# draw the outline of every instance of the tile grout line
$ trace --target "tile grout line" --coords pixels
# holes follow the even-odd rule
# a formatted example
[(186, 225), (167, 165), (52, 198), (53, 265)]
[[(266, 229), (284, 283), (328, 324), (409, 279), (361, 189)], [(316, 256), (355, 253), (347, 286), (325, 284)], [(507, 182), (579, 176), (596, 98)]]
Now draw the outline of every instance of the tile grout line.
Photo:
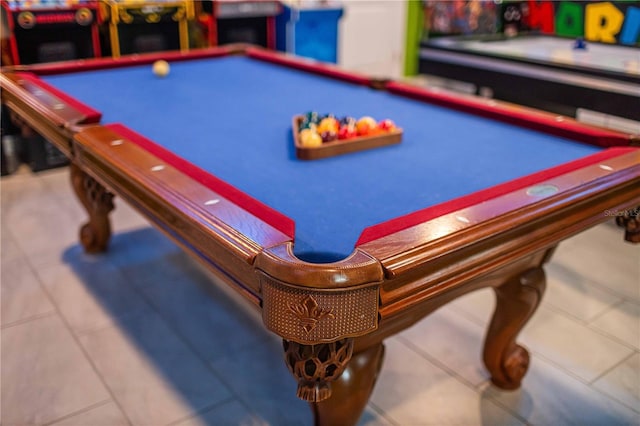
[[(551, 365), (555, 368), (559, 370), (563, 373), (572, 378), (591, 389), (596, 391), (598, 390), (591, 385), (595, 379), (590, 381), (583, 378), (579, 376), (575, 373), (568, 370), (542, 354), (532, 349), (531, 348), (531, 353), (537, 355), (535, 356)], [(635, 351), (627, 355), (622, 360), (615, 363), (614, 366), (618, 366), (622, 362), (623, 362), (635, 354)], [(597, 392), (607, 396), (608, 398), (613, 399), (612, 395), (604, 394), (600, 391)], [(612, 369), (611, 367), (606, 370), (609, 371)]]
[[(605, 373), (601, 374), (592, 380), (588, 381), (563, 367), (532, 348), (530, 348), (531, 354), (545, 361), (565, 374), (581, 383), (590, 389), (597, 392), (606, 397), (621, 404), (627, 408), (631, 408), (635, 412), (640, 412), (636, 409), (630, 407), (613, 396), (606, 393), (592, 386), (595, 381)], [(434, 364), (467, 386), (471, 384), (476, 392), (482, 384), (475, 386), (465, 378), (458, 373), (442, 363), (436, 358), (416, 346), (410, 341), (399, 334), (397, 338), (407, 347)], [(605, 371), (609, 372), (639, 352), (635, 348), (633, 352), (626, 356)], [(514, 414), (509, 408), (501, 404), (496, 400), (489, 396), (494, 402), (513, 414)], [(515, 414), (517, 418), (522, 419), (519, 415)]]
[[(633, 302), (622, 297), (617, 302), (609, 306), (601, 312), (596, 315), (588, 321), (588, 324), (592, 324), (595, 321), (614, 310), (617, 311), (619, 306), (625, 303), (625, 302), (632, 303), (633, 303)], [(640, 308), (640, 303), (634, 303), (638, 305), (639, 305)]]
[(33, 315), (29, 317), (18, 320), (4, 324), (0, 328), (0, 330), (3, 330), (18, 326), (34, 321), (38, 320), (43, 318), (52, 317), (59, 315), (55, 308), (54, 310), (44, 313)]
[[(599, 282), (595, 280), (587, 278), (589, 283), (594, 287), (603, 292), (604, 292), (621, 300), (627, 301), (636, 305), (640, 305), (640, 299), (636, 300), (623, 293), (621, 293), (610, 287), (605, 284)], [(596, 315), (599, 316), (600, 314)]]
[(146, 296), (146, 294), (133, 283), (131, 278), (123, 275), (123, 279), (126, 283), (151, 309), (175, 336), (179, 341), (183, 343), (188, 350), (197, 359), (201, 361), (206, 369), (212, 373), (214, 377), (222, 383), (229, 392), (230, 395), (235, 399), (251, 414), (252, 412), (229, 383), (221, 377), (208, 360), (202, 356), (174, 325), (172, 321), (165, 317), (152, 300)]
[[(399, 424), (394, 420), (390, 418), (386, 411), (381, 408), (374, 403), (370, 399), (367, 404), (365, 408), (368, 407), (372, 409), (377, 415), (381, 417), (386, 421), (392, 426), (403, 426)], [(374, 384), (374, 388), (375, 390), (375, 386)], [(364, 416), (364, 411), (363, 414)]]
[(626, 357), (607, 369), (590, 381), (589, 384), (591, 387), (596, 382), (623, 364), (631, 358), (639, 354), (640, 352), (637, 351), (630, 354)]
[[(596, 327), (591, 322), (600, 316), (600, 314), (590, 321), (587, 321), (573, 315), (553, 305), (546, 303), (544, 297), (536, 312), (532, 315), (535, 317), (540, 308), (548, 309), (556, 314), (560, 315), (564, 318), (597, 334), (614, 341), (619, 344), (629, 349), (636, 350), (640, 350), (638, 347), (615, 336), (610, 334), (603, 330)], [(485, 330), (484, 335), (486, 335), (486, 329), (489, 325), (491, 320), (491, 314), (486, 321), (482, 321), (474, 315), (459, 307), (453, 305), (449, 307), (458, 314), (477, 325), (482, 326)], [(614, 308), (628, 301), (627, 299), (621, 298), (621, 299), (604, 310), (602, 314), (616, 310)], [(528, 324), (524, 325), (523, 330), (526, 330)]]
[(589, 388), (593, 389), (594, 391), (599, 393), (611, 399), (639, 414), (640, 414), (640, 407), (636, 407), (627, 405), (627, 403), (620, 400), (616, 397), (605, 392), (594, 386), (595, 382), (616, 368), (621, 365), (634, 356), (638, 355), (638, 352), (634, 352), (624, 359), (612, 367), (596, 378), (589, 384)]
[[(480, 386), (491, 379), (486, 378), (477, 385), (475, 385), (457, 372), (441, 362), (436, 358), (417, 347), (412, 342), (401, 335), (397, 335), (396, 337), (401, 343), (421, 357), (432, 363), (438, 368), (442, 370), (449, 376), (453, 378), (474, 392), (478, 397), (482, 398), (484, 395), (479, 392)], [(507, 407), (490, 395), (485, 395), (493, 403), (501, 408), (506, 412), (523, 423), (528, 424), (527, 420), (522, 417), (519, 413), (512, 411), (510, 407)]]
[[(203, 363), (205, 368), (213, 374), (227, 389), (232, 397), (238, 401), (246, 409), (248, 413), (252, 413), (251, 409), (246, 404), (242, 398), (235, 392), (233, 387), (226, 382), (211, 365), (209, 361), (202, 356), (174, 326), (170, 320), (166, 318), (153, 302), (134, 284), (129, 276), (122, 275), (123, 282), (137, 294), (145, 304), (151, 308), (151, 309), (167, 327), (185, 346), (192, 354)], [(66, 320), (62, 319), (65, 326), (81, 349), (86, 358), (88, 359), (95, 373), (99, 376), (101, 381), (125, 416), (130, 425), (131, 421), (126, 414), (125, 410), (120, 405), (101, 375), (77, 338), (97, 330), (86, 330), (77, 334), (72, 330)], [(56, 303), (54, 303), (51, 296), (45, 288), (43, 290), (55, 308), (61, 318), (63, 317)], [(38, 274), (34, 272), (34, 267), (25, 255), (25, 259), (36, 276), (40, 287), (43, 287)], [(40, 178), (43, 186), (50, 189), (51, 187), (46, 179)], [(114, 326), (110, 324), (96, 329), (105, 329)], [(70, 212), (65, 209), (65, 215), (71, 216)], [(55, 197), (56, 201), (60, 202), (59, 197)], [(64, 174), (61, 170), (59, 174)], [(69, 193), (70, 198), (73, 194)], [(24, 253), (20, 246), (21, 251)]]
[[(59, 306), (55, 301), (46, 287), (41, 281), (40, 276), (37, 272), (37, 270), (30, 261), (29, 257), (25, 256), (26, 262), (37, 280), (41, 289), (54, 307), (58, 317), (76, 344), (78, 348), (82, 353), (101, 383), (126, 420), (129, 426), (133, 423), (121, 405), (104, 379), (104, 377), (99, 372), (93, 361), (79, 340), (77, 335), (72, 330), (68, 322), (62, 313)], [(21, 251), (24, 256), (24, 252), (20, 246)]]
[(216, 403), (213, 403), (204, 407), (200, 410), (194, 411), (183, 417), (175, 420), (165, 425), (166, 426), (173, 426), (178, 424), (186, 420), (197, 418), (201, 415), (206, 413), (216, 408), (237, 400), (234, 396), (220, 401)]
[(62, 420), (68, 419), (78, 415), (108, 404), (109, 403), (113, 402), (110, 398), (102, 401), (92, 404), (86, 407), (68, 414), (62, 416), (58, 418), (48, 422), (43, 423), (42, 426), (50, 426)]
[[(553, 362), (541, 355), (536, 353), (536, 356), (548, 362), (556, 368), (574, 378), (579, 382), (583, 383), (591, 389), (594, 390), (612, 400), (620, 403), (625, 406), (628, 406), (615, 398), (591, 386), (592, 383), (594, 383), (608, 373), (629, 359), (636, 354), (638, 354), (637, 348), (634, 348), (634, 352), (629, 355), (612, 367), (611, 367), (599, 376), (595, 378), (588, 383), (583, 382), (580, 378), (575, 376), (570, 372), (555, 364)], [(449, 373), (450, 369), (440, 365), (439, 361), (427, 353), (425, 353), (417, 347), (415, 351), (405, 343), (405, 338), (399, 338), (400, 342), (411, 350), (413, 350), (423, 358), (445, 371), (448, 375), (453, 377), (458, 381), (467, 386), (459, 377), (458, 374), (453, 371), (453, 375)], [(617, 341), (619, 340), (613, 336), (609, 336), (607, 333), (597, 330), (591, 328), (589, 323), (581, 320), (565, 312), (557, 312), (557, 308), (549, 305), (544, 305), (549, 308), (551, 311), (563, 316), (576, 322), (586, 322), (582, 324), (592, 331), (596, 332)], [(613, 311), (615, 306), (618, 306), (626, 300), (630, 301), (631, 303), (638, 304), (638, 302), (623, 298), (622, 300), (615, 303), (603, 310), (603, 312), (595, 316), (595, 318), (599, 318), (606, 313)], [(175, 322), (170, 321), (158, 312), (157, 312), (162, 319), (177, 336), (182, 337), (182, 334), (173, 329), (170, 324), (175, 324)], [(472, 315), (464, 315), (467, 313), (462, 310), (460, 310), (463, 317), (475, 323), (478, 322), (476, 317)], [(58, 313), (61, 317), (61, 319), (67, 328), (70, 328), (59, 311), (58, 306), (54, 303), (53, 305)], [(40, 275), (36, 273), (36, 278), (38, 279), (38, 283), (42, 288), (42, 284), (40, 280)], [(380, 411), (379, 407), (376, 406), (370, 402), (369, 405), (377, 409), (373, 411)], [(54, 312), (47, 314), (43, 314), (40, 316), (44, 317), (57, 314)], [(477, 393), (480, 386), (487, 382), (485, 381), (479, 384), (475, 389)], [(198, 352), (196, 351), (188, 345), (187, 347), (198, 356)], [(29, 260), (26, 261), (31, 269), (35, 269)], [(243, 400), (239, 398), (239, 402), (246, 408)], [(503, 406), (490, 397), (493, 402), (502, 407)], [(127, 282), (131, 281), (129, 277), (124, 277)], [(603, 290), (611, 292), (611, 290), (605, 287)], [(211, 405), (213, 407), (223, 403), (223, 402)], [(45, 293), (49, 299), (51, 297), (45, 290)], [(601, 287), (601, 285), (594, 282), (595, 286)], [(96, 405), (106, 404), (107, 400), (103, 402)], [(210, 362), (205, 362), (206, 366), (210, 366)], [(486, 323), (482, 323), (483, 328), (486, 328)], [(72, 336), (76, 336), (73, 332), (69, 330)], [(123, 410), (121, 410), (122, 414), (126, 417), (126, 415)], [(25, 322), (35, 319), (33, 318), (23, 321)], [(119, 406), (117, 402), (114, 397), (114, 403)], [(504, 409), (508, 412), (511, 413), (510, 409)], [(231, 398), (227, 401), (227, 402), (234, 400)], [(80, 344), (81, 350), (85, 351)], [(229, 393), (233, 396), (235, 392)], [(248, 410), (249, 414), (254, 412)], [(454, 306), (453, 310), (458, 311)], [(71, 416), (70, 415), (63, 417), (65, 418)], [(618, 295), (615, 291), (612, 293)], [(230, 391), (233, 388), (228, 387)], [(637, 411), (637, 409), (632, 409), (633, 411)], [(203, 410), (199, 410), (198, 412), (203, 412)], [(146, 301), (146, 297), (142, 299)], [(15, 321), (12, 325), (16, 325)], [(98, 377), (102, 378), (98, 373)], [(77, 335), (84, 335), (80, 333)], [(105, 386), (108, 390), (110, 389)], [(135, 285), (133, 287), (137, 288)], [(92, 364), (90, 360), (90, 364)]]

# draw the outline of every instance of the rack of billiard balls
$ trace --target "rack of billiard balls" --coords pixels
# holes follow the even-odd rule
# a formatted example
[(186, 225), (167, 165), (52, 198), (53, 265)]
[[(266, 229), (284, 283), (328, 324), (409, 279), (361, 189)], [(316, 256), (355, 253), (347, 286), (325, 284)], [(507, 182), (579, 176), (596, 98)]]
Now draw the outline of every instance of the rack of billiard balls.
[(351, 117), (337, 117), (331, 114), (322, 115), (316, 112), (310, 112), (304, 115), (295, 116), (293, 125), (294, 133), (294, 140), (298, 157), (304, 159), (316, 159), (398, 143), (401, 141), (402, 129), (398, 128), (392, 120), (388, 119), (377, 121), (373, 117), (365, 116), (358, 119)]

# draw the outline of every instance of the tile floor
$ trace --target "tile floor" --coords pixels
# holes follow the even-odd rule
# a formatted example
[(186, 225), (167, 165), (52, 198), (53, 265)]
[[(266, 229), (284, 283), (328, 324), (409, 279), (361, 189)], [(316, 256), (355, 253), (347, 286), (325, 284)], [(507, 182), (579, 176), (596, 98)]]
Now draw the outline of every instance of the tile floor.
[[(33, 174), (25, 170), (1, 179), (1, 425), (111, 426), (120, 425), (310, 425), (312, 419), (305, 403), (295, 399), (295, 385), (281, 359), (280, 341), (265, 331), (258, 316), (232, 295), (210, 284), (210, 277), (136, 213), (120, 201), (113, 215), (114, 235), (110, 252), (99, 256), (84, 255), (76, 241), (77, 228), (85, 216), (70, 189), (66, 168)], [(640, 248), (623, 242), (620, 230), (607, 222), (562, 244), (548, 268), (549, 282), (544, 302), (520, 338), (533, 354), (531, 368), (520, 391), (503, 392), (490, 385), (480, 357), (483, 335), (494, 300), (490, 290), (483, 290), (453, 302), (410, 329), (388, 340), (385, 367), (360, 425), (640, 425)]]

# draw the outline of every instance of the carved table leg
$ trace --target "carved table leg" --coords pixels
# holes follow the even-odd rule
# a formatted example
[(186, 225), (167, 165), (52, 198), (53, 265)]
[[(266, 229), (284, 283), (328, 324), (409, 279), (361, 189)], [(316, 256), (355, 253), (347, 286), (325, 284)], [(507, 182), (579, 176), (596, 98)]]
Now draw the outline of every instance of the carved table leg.
[(518, 388), (529, 366), (529, 354), (527, 350), (515, 342), (518, 334), (532, 315), (541, 301), (546, 285), (544, 270), (540, 266), (528, 270), (501, 286), (494, 289), (496, 293), (496, 308), (486, 336), (483, 358), (484, 362), (490, 373), (492, 382), (500, 388), (510, 390)]
[(626, 211), (623, 214), (616, 217), (616, 224), (621, 227), (625, 229), (625, 240), (634, 243), (640, 243), (640, 206), (634, 209)]
[(111, 234), (111, 228), (108, 215), (114, 209), (113, 196), (107, 189), (86, 173), (79, 167), (71, 162), (70, 168), (72, 185), (77, 196), (89, 215), (89, 221), (80, 228), (80, 240), (84, 248), (87, 253), (96, 253), (106, 251)]
[(342, 375), (332, 385), (333, 392), (331, 397), (321, 402), (310, 403), (314, 416), (316, 426), (333, 425), (340, 425), (347, 426), (356, 424), (368, 402), (383, 363), (384, 353), (384, 347), (381, 343), (354, 355)]
[(342, 374), (353, 353), (353, 339), (343, 339), (332, 343), (322, 343), (315, 345), (306, 345), (291, 341), (283, 340), (285, 359), (287, 366), (298, 382), (297, 396), (301, 399), (311, 402), (318, 402), (330, 397), (332, 392), (331, 383)]

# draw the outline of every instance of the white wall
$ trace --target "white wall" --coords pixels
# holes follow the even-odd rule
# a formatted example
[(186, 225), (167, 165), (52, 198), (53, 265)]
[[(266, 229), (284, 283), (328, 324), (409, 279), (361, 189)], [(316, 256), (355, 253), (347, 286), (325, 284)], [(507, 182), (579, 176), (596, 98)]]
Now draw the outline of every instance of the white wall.
[(375, 76), (396, 78), (402, 76), (403, 72), (404, 51), (406, 32), (406, 17), (407, 5), (405, 0), (345, 0), (341, 2), (344, 9), (343, 17), (340, 22), (339, 29), (338, 63), (345, 68), (363, 72)]

